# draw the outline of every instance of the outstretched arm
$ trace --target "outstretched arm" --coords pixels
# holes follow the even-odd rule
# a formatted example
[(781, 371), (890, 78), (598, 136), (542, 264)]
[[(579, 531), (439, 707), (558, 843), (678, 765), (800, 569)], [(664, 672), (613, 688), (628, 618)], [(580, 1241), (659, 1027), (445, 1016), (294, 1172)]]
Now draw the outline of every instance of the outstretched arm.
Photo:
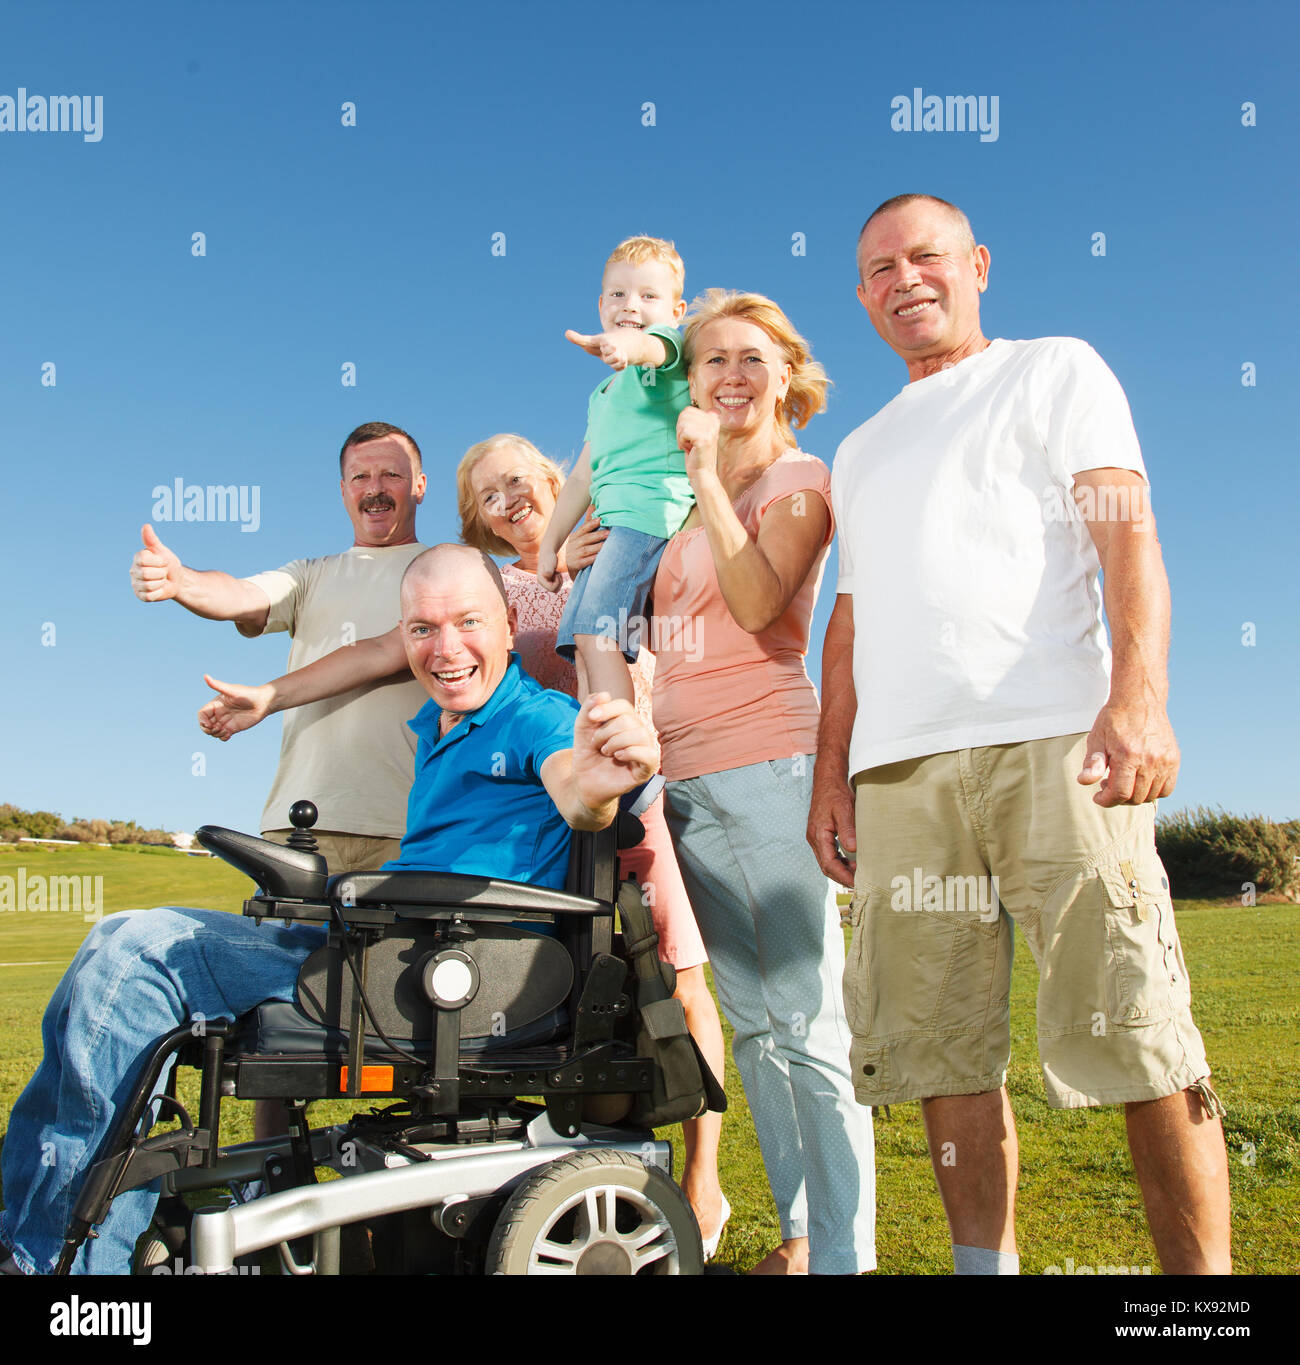
[(224, 683), (204, 674), (205, 680), (219, 695), (198, 711), (200, 728), (223, 741), (261, 721), (270, 714), (334, 696), (375, 681), (409, 671), (399, 626), (389, 632), (340, 648), (313, 663), (258, 687)]
[(1167, 661), (1170, 625), (1170, 593), (1147, 490), (1141, 475), (1130, 470), (1105, 468), (1085, 471), (1076, 476), (1074, 492), (1101, 561), (1105, 613), (1111, 634), (1112, 662), (1110, 694), (1089, 732), (1084, 767), (1077, 780), (1083, 785), (1102, 784), (1093, 799), (1099, 806), (1138, 805), (1172, 793), (1181, 758), (1167, 710)]
[(200, 571), (184, 566), (177, 555), (162, 543), (151, 525), (146, 522), (141, 531), (143, 548), (135, 553), (129, 574), (134, 592), (141, 601), (153, 602), (173, 599), (196, 615), (208, 619), (233, 621), (243, 634), (255, 636), (264, 630), (270, 607), (266, 593), (256, 585), (218, 570)]
[(615, 370), (622, 370), (629, 365), (662, 367), (668, 359), (668, 349), (662, 338), (630, 328), (590, 335), (566, 329), (565, 337)]
[(573, 748), (552, 754), (540, 767), (543, 784), (567, 823), (574, 829), (595, 830), (606, 828), (616, 816), (618, 797), (648, 781), (658, 771), (660, 756), (658, 741), (637, 716), (630, 701), (610, 698), (607, 693), (593, 693), (583, 704), (575, 720)]

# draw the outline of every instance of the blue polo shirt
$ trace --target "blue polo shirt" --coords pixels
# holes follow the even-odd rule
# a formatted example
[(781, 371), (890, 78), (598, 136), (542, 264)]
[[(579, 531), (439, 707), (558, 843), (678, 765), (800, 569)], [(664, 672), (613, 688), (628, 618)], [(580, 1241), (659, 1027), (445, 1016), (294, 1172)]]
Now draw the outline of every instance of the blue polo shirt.
[(461, 719), (444, 737), (439, 734), (441, 709), (430, 699), (408, 724), (418, 738), (414, 778), (408, 801), (407, 822), (399, 857), (384, 864), (382, 870), (421, 869), (501, 878), (562, 889), (566, 881), (571, 830), (546, 791), (540, 775), (541, 765), (555, 752), (571, 748), (578, 702), (563, 694), (544, 688), (523, 670), (518, 655), (511, 652), (506, 673), (485, 705)]

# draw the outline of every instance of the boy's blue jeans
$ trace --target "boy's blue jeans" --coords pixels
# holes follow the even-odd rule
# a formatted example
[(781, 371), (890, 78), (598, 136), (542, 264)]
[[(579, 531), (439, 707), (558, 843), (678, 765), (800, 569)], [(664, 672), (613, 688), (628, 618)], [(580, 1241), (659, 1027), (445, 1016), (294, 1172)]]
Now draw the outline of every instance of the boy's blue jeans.
[[(138, 1074), (148, 1045), (183, 1022), (192, 1022), (198, 1035), (203, 1021), (236, 1018), (267, 1000), (293, 1000), (300, 964), (326, 937), (321, 926), (260, 924), (244, 916), (208, 910), (171, 907), (114, 914), (102, 920), (85, 939), (54, 993), (42, 1021), (43, 1060), (12, 1110), (3, 1148), (4, 1213), (0, 1215), (0, 1237), (25, 1273), (49, 1273), (57, 1259), (67, 1223), (86, 1171)], [(156, 1188), (146, 1187), (119, 1195), (95, 1238), (84, 1243), (73, 1267), (76, 1273), (129, 1274), (135, 1242), (148, 1225), (158, 1197)]]

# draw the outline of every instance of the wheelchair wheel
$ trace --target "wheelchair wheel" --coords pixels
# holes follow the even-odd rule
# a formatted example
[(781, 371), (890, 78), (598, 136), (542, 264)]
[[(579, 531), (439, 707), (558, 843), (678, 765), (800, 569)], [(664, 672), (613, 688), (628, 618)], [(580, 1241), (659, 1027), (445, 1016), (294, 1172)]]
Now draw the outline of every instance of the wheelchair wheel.
[(703, 1273), (701, 1239), (692, 1209), (676, 1184), (657, 1167), (648, 1166), (630, 1154), (613, 1148), (593, 1148), (558, 1159), (521, 1182), (503, 1209), (488, 1244), (486, 1274), (529, 1275), (675, 1275)]

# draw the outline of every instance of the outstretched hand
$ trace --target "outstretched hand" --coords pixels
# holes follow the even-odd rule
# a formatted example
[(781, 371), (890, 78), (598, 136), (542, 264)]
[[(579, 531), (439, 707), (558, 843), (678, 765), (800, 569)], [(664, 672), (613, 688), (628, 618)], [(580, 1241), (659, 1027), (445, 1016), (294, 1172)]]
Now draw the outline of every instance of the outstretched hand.
[(204, 732), (225, 742), (233, 735), (257, 724), (268, 715), (274, 692), (270, 684), (251, 686), (223, 683), (205, 674), (204, 680), (218, 695), (198, 710), (199, 725)]
[(646, 782), (658, 771), (661, 756), (657, 739), (639, 718), (631, 702), (602, 692), (591, 694), (583, 703), (575, 721), (572, 757), (572, 772), (579, 797), (589, 810), (596, 810)]
[(628, 337), (616, 332), (605, 332), (591, 335), (579, 333), (570, 329), (565, 332), (566, 338), (589, 354), (601, 360), (616, 371), (625, 369), (631, 362), (628, 344)]

